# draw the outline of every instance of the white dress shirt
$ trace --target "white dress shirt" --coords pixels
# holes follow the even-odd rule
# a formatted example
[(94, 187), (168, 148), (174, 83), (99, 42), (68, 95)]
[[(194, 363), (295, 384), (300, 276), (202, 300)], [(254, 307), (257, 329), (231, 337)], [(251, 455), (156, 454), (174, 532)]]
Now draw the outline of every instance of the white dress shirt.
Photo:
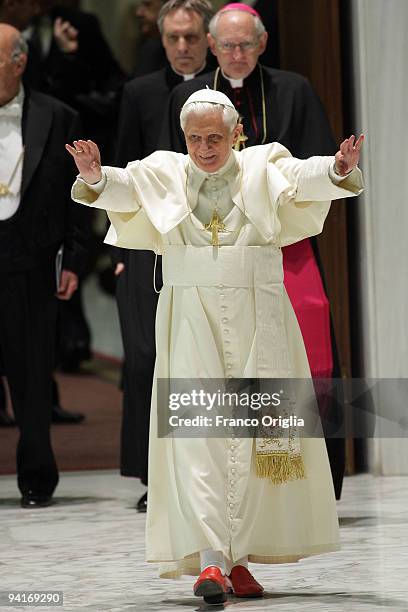
[[(0, 197), (0, 221), (7, 219), (13, 216), (17, 210), (20, 204), (20, 196), (22, 176), (23, 159), (21, 155), (23, 150), (22, 131), (22, 114), (24, 95), (22, 86), (19, 92), (8, 104), (0, 107), (0, 182), (8, 186), (11, 193)], [(14, 171), (14, 177), (9, 185), (9, 181)]]

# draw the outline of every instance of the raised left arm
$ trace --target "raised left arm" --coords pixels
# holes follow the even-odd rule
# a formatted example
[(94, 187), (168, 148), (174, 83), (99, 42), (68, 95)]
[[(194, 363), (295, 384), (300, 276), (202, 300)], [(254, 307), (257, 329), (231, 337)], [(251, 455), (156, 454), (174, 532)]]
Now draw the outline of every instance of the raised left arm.
[[(361, 173), (357, 165), (363, 140), (362, 136), (357, 140), (352, 136), (343, 142), (336, 156), (315, 156), (304, 160), (293, 158), (288, 151), (282, 148), (278, 150), (271, 166), (268, 170), (269, 188), (271, 199), (277, 201), (277, 212), (281, 226), (279, 241), (281, 246), (285, 246), (311, 236), (319, 234), (322, 230), (325, 219), (329, 211), (331, 201), (339, 199), (352, 197), (360, 194), (363, 189), (363, 181)], [(281, 179), (276, 174), (276, 168), (280, 171)], [(278, 188), (273, 190), (275, 182)]]
[(353, 135), (340, 144), (340, 149), (335, 156), (315, 156), (304, 160), (292, 157), (287, 150), (277, 158), (273, 160), (274, 164), (284, 176), (289, 184), (284, 196), (279, 202), (284, 205), (288, 202), (316, 202), (329, 201), (359, 195), (363, 188), (363, 183), (361, 173), (357, 166), (364, 136), (362, 136), (356, 141)]

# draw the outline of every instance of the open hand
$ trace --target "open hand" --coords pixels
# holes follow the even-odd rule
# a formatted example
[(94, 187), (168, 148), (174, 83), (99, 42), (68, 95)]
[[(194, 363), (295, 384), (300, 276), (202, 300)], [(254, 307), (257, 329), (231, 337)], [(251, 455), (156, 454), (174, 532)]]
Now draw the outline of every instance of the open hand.
[(54, 23), (54, 36), (58, 46), (60, 50), (64, 53), (75, 53), (78, 49), (78, 30), (72, 26), (70, 22), (64, 20), (59, 16)]
[(66, 144), (65, 147), (68, 152), (72, 155), (81, 176), (87, 183), (93, 184), (100, 181), (102, 177), (101, 166), (101, 158), (98, 146), (92, 140), (79, 140), (73, 142), (73, 146)]
[(335, 165), (336, 173), (342, 176), (344, 176), (351, 172), (357, 165), (359, 160), (360, 152), (364, 140), (364, 136), (362, 133), (356, 141), (354, 134), (340, 144), (340, 149), (335, 156)]

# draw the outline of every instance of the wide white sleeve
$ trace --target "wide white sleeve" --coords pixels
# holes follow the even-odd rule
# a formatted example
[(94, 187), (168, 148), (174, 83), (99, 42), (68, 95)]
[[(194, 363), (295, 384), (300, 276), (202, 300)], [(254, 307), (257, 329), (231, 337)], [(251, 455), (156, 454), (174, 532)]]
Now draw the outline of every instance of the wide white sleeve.
[(107, 243), (126, 248), (147, 249), (160, 253), (163, 245), (162, 236), (178, 224), (188, 213), (185, 192), (185, 156), (173, 152), (157, 151), (141, 161), (130, 162), (125, 169), (106, 166), (102, 168), (106, 181), (104, 185), (90, 185), (79, 179), (74, 183), (72, 190), (72, 198), (79, 203), (106, 210), (112, 224), (105, 239)]
[(151, 250), (159, 254), (162, 252), (162, 238), (156, 227), (152, 223), (142, 206), (140, 195), (135, 181), (141, 161), (129, 163), (126, 169), (106, 166), (102, 167), (103, 179), (95, 185), (90, 185), (78, 177), (72, 188), (72, 199), (79, 203), (105, 210), (111, 223), (104, 241), (108, 244), (124, 248), (135, 249)]
[(280, 246), (286, 246), (322, 232), (325, 220), (328, 214), (332, 200), (351, 197), (360, 194), (363, 189), (363, 182), (361, 173), (358, 167), (345, 177), (336, 176), (332, 168), (334, 160), (332, 156), (317, 156), (304, 160), (293, 158), (288, 151), (282, 148), (281, 154), (273, 159), (272, 167), (269, 172), (274, 176), (276, 169), (283, 175), (287, 182), (286, 188), (281, 191), (277, 203), (276, 212), (280, 223), (279, 242)]
[(130, 163), (126, 169), (107, 166), (102, 167), (103, 178), (98, 184), (90, 185), (78, 176), (72, 188), (71, 195), (73, 200), (79, 203), (109, 211), (124, 212), (135, 212), (142, 206), (138, 200), (132, 173), (141, 162), (138, 161)]
[(316, 156), (303, 160), (288, 156), (284, 156), (275, 161), (276, 166), (289, 182), (292, 187), (289, 198), (283, 199), (282, 203), (293, 201), (302, 202), (314, 202), (339, 199), (359, 195), (363, 189), (363, 182), (361, 172), (357, 167), (346, 177), (337, 176), (333, 170), (334, 156)]

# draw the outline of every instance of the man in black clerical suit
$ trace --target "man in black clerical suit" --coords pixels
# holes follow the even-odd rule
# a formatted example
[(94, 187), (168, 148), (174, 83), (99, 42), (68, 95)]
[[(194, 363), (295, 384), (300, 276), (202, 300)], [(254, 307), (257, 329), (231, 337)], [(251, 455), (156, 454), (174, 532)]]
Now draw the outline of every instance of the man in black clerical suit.
[[(147, 485), (148, 457), (148, 440), (151, 390), (155, 357), (155, 317), (158, 295), (155, 291), (161, 289), (161, 257), (155, 262), (155, 255), (150, 251), (129, 251), (119, 248), (116, 257), (122, 261), (117, 266), (118, 273), (124, 267), (118, 278), (117, 297), (125, 354), (123, 416), (121, 454), (121, 473), (125, 476), (140, 477), (143, 483)], [(205, 0), (169, 0), (162, 8), (159, 15), (158, 24), (169, 65), (162, 70), (132, 80), (124, 88), (120, 116), (116, 164), (124, 166), (130, 161), (141, 159), (156, 150), (164, 111), (171, 90), (183, 81), (192, 79), (206, 70), (207, 39), (208, 24), (213, 13), (210, 3)], [(139, 511), (146, 511), (147, 498), (145, 494), (139, 501), (137, 507)]]
[[(55, 324), (57, 304), (56, 296), (67, 301), (75, 291), (86, 252), (87, 237), (84, 232), (88, 219), (70, 200), (70, 187), (73, 177), (72, 168), (65, 158), (64, 143), (69, 142), (79, 134), (80, 128), (77, 114), (62, 102), (22, 87), (21, 80), (27, 61), (27, 44), (17, 29), (0, 23), (0, 272), (2, 280), (0, 291), (0, 353), (10, 389), (16, 421), (20, 432), (17, 450), (17, 472), (23, 507), (41, 507), (49, 504), (58, 481), (58, 473), (50, 439), (52, 369), (54, 365)], [(57, 254), (62, 244), (63, 250), (61, 266), (57, 265)]]
[[(194, 81), (177, 86), (171, 94), (158, 148), (186, 153), (185, 139), (179, 121), (180, 111), (187, 98), (195, 91), (207, 87), (222, 91), (229, 97), (241, 115), (241, 122), (244, 127), (241, 148), (276, 141), (287, 147), (297, 158), (305, 158), (315, 155), (333, 155), (336, 147), (326, 115), (321, 103), (306, 78), (298, 74), (263, 66), (257, 60), (266, 48), (268, 35), (256, 11), (247, 5), (234, 3), (221, 8), (211, 21), (208, 36), (210, 49), (217, 58), (219, 66), (216, 71), (198, 77)], [(312, 374), (316, 378), (340, 377), (339, 366), (328, 306), (323, 284), (319, 274), (317, 246), (312, 241), (306, 240), (283, 249), (284, 270), (296, 270), (296, 274), (291, 275), (291, 287), (296, 290), (295, 282), (302, 286), (297, 277), (301, 271), (300, 261), (309, 262), (313, 259), (314, 275), (318, 277), (319, 291), (307, 305), (308, 310), (320, 300), (327, 309), (316, 310), (314, 339), (319, 335), (319, 354), (320, 362), (315, 368), (310, 356), (313, 349), (308, 343), (300, 314), (292, 301), (303, 334)], [(344, 439), (326, 439), (336, 496), (340, 498), (344, 469)], [(319, 405), (325, 417), (335, 425), (341, 419), (340, 398), (329, 399), (325, 396)], [(289, 279), (285, 277), (285, 284), (290, 298)]]

